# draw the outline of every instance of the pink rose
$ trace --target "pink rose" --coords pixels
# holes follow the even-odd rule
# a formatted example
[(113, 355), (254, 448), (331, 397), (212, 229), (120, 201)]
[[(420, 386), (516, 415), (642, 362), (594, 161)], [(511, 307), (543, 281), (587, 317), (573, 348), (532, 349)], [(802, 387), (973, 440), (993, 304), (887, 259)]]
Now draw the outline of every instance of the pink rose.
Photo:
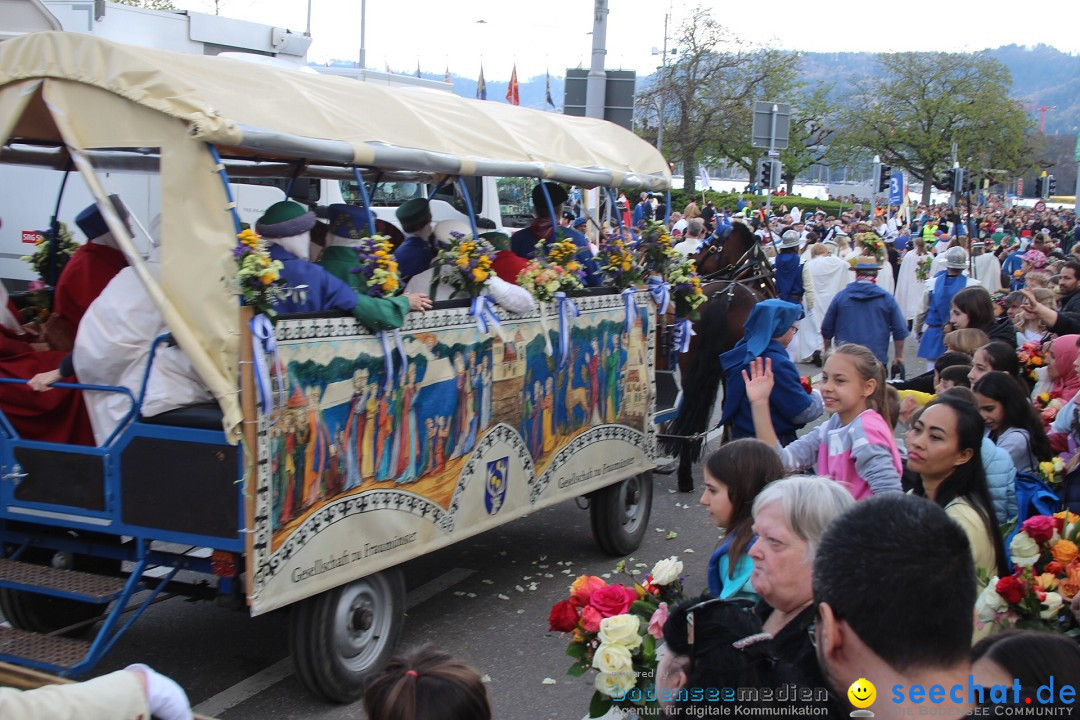
[(591, 633), (595, 633), (599, 631), (601, 622), (603, 617), (598, 610), (591, 606), (587, 606), (583, 608), (581, 616), (581, 625), (584, 630)]
[(669, 615), (668, 606), (666, 602), (661, 602), (658, 608), (655, 610), (650, 619), (647, 632), (659, 641), (663, 638), (663, 627)]
[(1026, 533), (1030, 538), (1041, 545), (1047, 542), (1052, 538), (1056, 528), (1055, 522), (1053, 517), (1040, 515), (1029, 518), (1021, 525), (1021, 531)]
[(589, 604), (601, 613), (602, 617), (610, 617), (626, 613), (637, 598), (637, 593), (633, 590), (620, 585), (611, 585), (599, 589), (593, 592), (589, 600)]

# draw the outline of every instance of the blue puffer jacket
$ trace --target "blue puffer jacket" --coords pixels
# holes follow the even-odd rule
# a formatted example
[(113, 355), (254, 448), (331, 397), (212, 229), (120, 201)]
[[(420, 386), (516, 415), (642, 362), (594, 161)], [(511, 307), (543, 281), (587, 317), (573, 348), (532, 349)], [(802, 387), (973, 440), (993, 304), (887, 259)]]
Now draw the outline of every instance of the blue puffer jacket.
[(989, 491), (998, 523), (1005, 524), (1008, 520), (1017, 516), (1018, 511), (1015, 482), (1016, 470), (1009, 453), (995, 444), (985, 436), (981, 448), (982, 459)]

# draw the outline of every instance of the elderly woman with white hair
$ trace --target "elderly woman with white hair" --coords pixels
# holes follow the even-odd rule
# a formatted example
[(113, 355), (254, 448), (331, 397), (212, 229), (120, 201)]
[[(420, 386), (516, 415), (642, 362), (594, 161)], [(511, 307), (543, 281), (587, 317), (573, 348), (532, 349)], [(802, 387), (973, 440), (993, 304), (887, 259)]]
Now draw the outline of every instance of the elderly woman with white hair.
[(763, 622), (763, 630), (772, 636), (777, 657), (799, 668), (812, 679), (818, 679), (816, 655), (807, 632), (815, 618), (812, 582), (812, 569), (817, 548), (826, 529), (833, 520), (855, 504), (849, 491), (832, 479), (821, 476), (794, 476), (771, 483), (756, 497), (752, 508), (753, 528), (757, 540), (749, 552), (754, 564), (751, 583), (762, 599), (756, 611)]

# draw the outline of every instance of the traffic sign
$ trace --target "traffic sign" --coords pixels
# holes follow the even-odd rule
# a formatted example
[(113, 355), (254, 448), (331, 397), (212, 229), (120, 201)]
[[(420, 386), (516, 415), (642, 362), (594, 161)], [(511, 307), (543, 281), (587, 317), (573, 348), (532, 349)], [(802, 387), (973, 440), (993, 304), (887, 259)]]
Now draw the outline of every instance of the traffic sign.
[(791, 104), (756, 101), (754, 105), (754, 111), (752, 129), (752, 147), (758, 147), (784, 149), (788, 148), (790, 126)]
[(779, 157), (780, 155), (780, 151), (776, 150), (771, 150), (766, 153), (770, 157)]
[(1041, 200), (1036, 202), (1033, 208), (1035, 212), (1044, 212), (1046, 209), (1046, 203)]

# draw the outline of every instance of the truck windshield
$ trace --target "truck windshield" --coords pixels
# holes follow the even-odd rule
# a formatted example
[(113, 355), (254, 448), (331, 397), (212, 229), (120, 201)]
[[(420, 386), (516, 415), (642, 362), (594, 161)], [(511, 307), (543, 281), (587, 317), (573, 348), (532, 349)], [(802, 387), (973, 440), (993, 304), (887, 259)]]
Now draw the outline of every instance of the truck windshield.
[[(412, 198), (427, 197), (427, 189), (424, 183), (412, 181), (391, 181), (376, 183), (373, 188), (371, 183), (365, 183), (371, 198), (372, 206), (398, 206)], [(341, 189), (343, 198), (347, 204), (360, 205), (364, 203), (356, 181), (341, 181)]]

